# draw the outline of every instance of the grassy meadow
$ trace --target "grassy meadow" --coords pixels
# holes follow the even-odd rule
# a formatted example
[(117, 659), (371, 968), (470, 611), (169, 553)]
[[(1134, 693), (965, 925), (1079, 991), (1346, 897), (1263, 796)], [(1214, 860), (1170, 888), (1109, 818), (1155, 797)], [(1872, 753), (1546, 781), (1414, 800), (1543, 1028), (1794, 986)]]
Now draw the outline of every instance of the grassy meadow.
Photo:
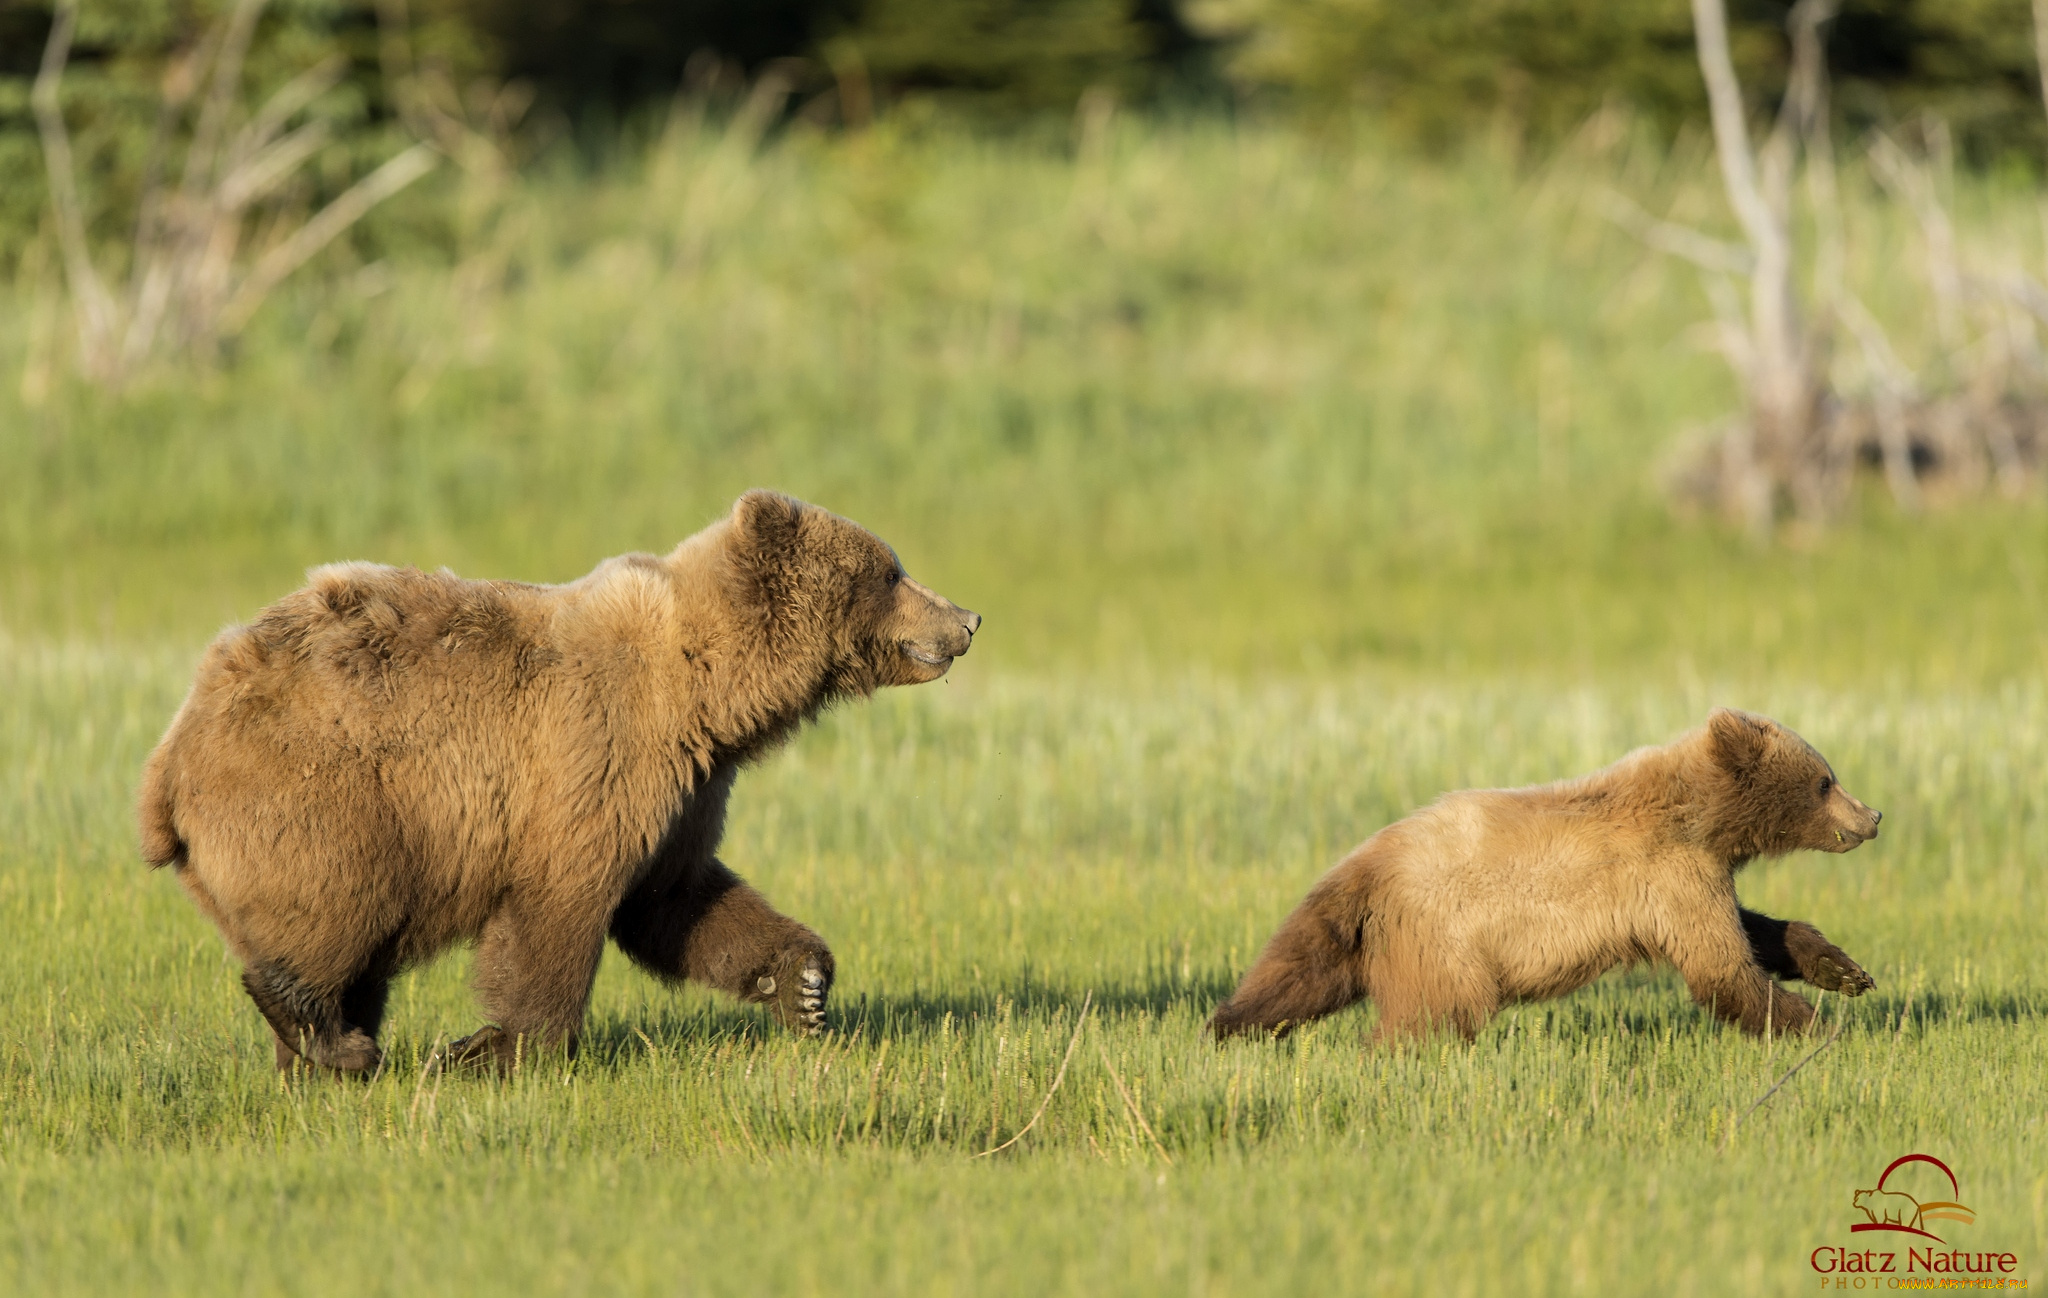
[[(164, 368), (111, 395), (67, 378), (65, 318), (48, 257), (0, 288), (0, 1206), (0, 1285), (19, 1293), (1790, 1293), (1815, 1289), (1814, 1248), (1850, 1244), (1851, 1195), (1904, 1152), (1938, 1154), (1978, 1217), (1951, 1244), (2018, 1254), (2017, 1276), (2048, 1282), (2048, 982), (2040, 865), (2048, 848), (2048, 517), (2035, 501), (1986, 501), (1903, 518), (1872, 488), (1836, 526), (1762, 547), (1712, 521), (1673, 518), (1654, 486), (1672, 439), (1727, 413), (1733, 387), (1694, 338), (1705, 309), (1693, 280), (1590, 213), (1602, 186), (1695, 221), (1721, 210), (1698, 140), (1659, 148), (1605, 125), (1543, 163), (1484, 149), (1426, 164), (1356, 139), (1200, 123), (1099, 122), (1066, 139), (972, 137), (908, 117), (842, 139), (795, 133), (756, 153), (690, 118), (599, 166), (543, 161), (509, 183), (441, 176), (272, 303), (216, 367)], [(424, 1075), (433, 1045), (477, 1025), (459, 953), (396, 984), (385, 1073), (367, 1084), (283, 1086), (222, 944), (168, 878), (138, 865), (128, 802), (207, 635), (295, 585), (305, 565), (349, 556), (559, 581), (620, 550), (665, 548), (757, 483), (788, 489), (875, 527), (919, 577), (989, 620), (948, 681), (839, 710), (740, 781), (724, 856), (837, 950), (836, 1031), (802, 1043), (708, 993), (667, 991), (609, 955), (578, 1060), (500, 1082)], [(1274, 1043), (1205, 1044), (1198, 1025), (1309, 882), (1351, 844), (1447, 788), (1562, 778), (1669, 737), (1723, 702), (1770, 712), (1815, 741), (1886, 828), (1857, 853), (1755, 864), (1741, 888), (1758, 909), (1812, 919), (1879, 980), (1863, 999), (1821, 998), (1840, 1039), (1749, 1112), (1812, 1043), (1747, 1041), (1706, 1021), (1667, 970), (1618, 972), (1569, 999), (1507, 1011), (1475, 1043), (1369, 1050), (1370, 1008)], [(1849, 179), (1855, 279), (1909, 356), (1927, 325), (1911, 224)], [(2035, 194), (2015, 181), (1964, 179), (1955, 200), (1964, 233), (1992, 247), (2037, 248)]]

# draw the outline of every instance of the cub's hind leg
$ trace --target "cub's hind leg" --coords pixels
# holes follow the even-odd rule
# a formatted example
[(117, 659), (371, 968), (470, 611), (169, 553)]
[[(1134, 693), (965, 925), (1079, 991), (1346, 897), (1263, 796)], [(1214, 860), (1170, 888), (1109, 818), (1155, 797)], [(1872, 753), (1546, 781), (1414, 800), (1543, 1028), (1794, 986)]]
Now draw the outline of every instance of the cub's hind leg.
[(1368, 992), (1380, 1011), (1380, 1021), (1373, 1037), (1376, 1044), (1387, 1045), (1404, 1040), (1417, 1040), (1448, 1028), (1470, 1042), (1498, 1010), (1501, 997), (1496, 981), (1480, 962), (1450, 948), (1440, 937), (1394, 926), (1379, 936), (1378, 949), (1368, 971)]
[[(381, 1019), (382, 995), (375, 997), (375, 1013), (365, 1020), (357, 1016), (370, 1006), (357, 991), (358, 982), (390, 976), (383, 948), (350, 959), (346, 943), (338, 947), (322, 944), (333, 933), (293, 932), (288, 949), (280, 953), (286, 934), (260, 931), (236, 920), (238, 912), (222, 904), (199, 867), (189, 863), (179, 865), (179, 881), (244, 963), (243, 986), (273, 1031), (273, 1060), (282, 1072), (300, 1064), (347, 1073), (372, 1072), (382, 1064), (382, 1055), (373, 1038)], [(335, 973), (354, 966), (357, 972)]]

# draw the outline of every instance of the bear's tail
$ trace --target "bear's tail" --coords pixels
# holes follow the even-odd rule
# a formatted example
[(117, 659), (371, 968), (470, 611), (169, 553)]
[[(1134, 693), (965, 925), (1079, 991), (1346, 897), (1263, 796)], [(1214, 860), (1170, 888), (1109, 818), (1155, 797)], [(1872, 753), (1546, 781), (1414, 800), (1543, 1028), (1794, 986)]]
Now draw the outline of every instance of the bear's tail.
[(174, 862), (182, 864), (187, 852), (187, 845), (179, 835), (174, 822), (174, 810), (164, 745), (160, 745), (145, 766), (138, 798), (137, 813), (143, 859), (154, 869)]

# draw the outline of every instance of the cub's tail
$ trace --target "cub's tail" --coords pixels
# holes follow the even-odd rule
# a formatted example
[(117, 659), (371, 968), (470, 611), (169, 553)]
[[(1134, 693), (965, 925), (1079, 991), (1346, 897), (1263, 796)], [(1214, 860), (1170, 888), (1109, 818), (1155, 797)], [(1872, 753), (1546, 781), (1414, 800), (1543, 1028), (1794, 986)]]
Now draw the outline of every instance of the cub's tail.
[(1369, 910), (1365, 864), (1354, 857), (1326, 876), (1281, 926), (1230, 998), (1216, 1009), (1206, 1027), (1219, 1039), (1255, 1031), (1282, 1037), (1295, 1028), (1354, 1003), (1366, 995), (1363, 961), (1364, 930)]
[(174, 863), (183, 864), (187, 849), (174, 824), (174, 811), (166, 750), (169, 744), (161, 744), (152, 754), (144, 768), (138, 800), (137, 813), (142, 855), (149, 866), (155, 868)]

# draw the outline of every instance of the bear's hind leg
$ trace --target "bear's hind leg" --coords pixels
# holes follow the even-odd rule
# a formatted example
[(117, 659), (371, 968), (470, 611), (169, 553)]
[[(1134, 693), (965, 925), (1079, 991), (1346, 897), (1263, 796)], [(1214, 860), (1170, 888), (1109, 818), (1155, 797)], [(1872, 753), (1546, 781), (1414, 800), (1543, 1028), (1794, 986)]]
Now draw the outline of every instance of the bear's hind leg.
[(345, 1018), (342, 993), (325, 990), (299, 977), (275, 960), (252, 961), (244, 970), (243, 984), (274, 1033), (274, 1056), (280, 1070), (289, 1069), (297, 1061), (347, 1074), (374, 1071), (382, 1062), (382, 1054), (371, 1036)]
[(833, 955), (822, 939), (805, 925), (774, 910), (758, 892), (715, 859), (682, 876), (650, 878), (625, 899), (612, 919), (611, 936), (635, 962), (663, 978), (703, 982), (749, 1002), (771, 1005), (782, 1026), (805, 1036), (824, 1030), (826, 1005), (835, 972)]
[(507, 902), (485, 925), (479, 942), (475, 978), (476, 988), (489, 1022), (486, 1027), (450, 1044), (445, 1055), (449, 1063), (482, 1065), (507, 1073), (540, 1049), (559, 1048), (573, 1056), (602, 949), (604, 935), (602, 922), (556, 908)]
[(1423, 999), (1406, 994), (1376, 995), (1372, 997), (1381, 1010), (1380, 1021), (1373, 1034), (1374, 1045), (1386, 1046), (1405, 1041), (1418, 1041), (1442, 1030), (1455, 1031), (1465, 1042), (1471, 1042), (1495, 1014), (1497, 1007), (1480, 997)]

